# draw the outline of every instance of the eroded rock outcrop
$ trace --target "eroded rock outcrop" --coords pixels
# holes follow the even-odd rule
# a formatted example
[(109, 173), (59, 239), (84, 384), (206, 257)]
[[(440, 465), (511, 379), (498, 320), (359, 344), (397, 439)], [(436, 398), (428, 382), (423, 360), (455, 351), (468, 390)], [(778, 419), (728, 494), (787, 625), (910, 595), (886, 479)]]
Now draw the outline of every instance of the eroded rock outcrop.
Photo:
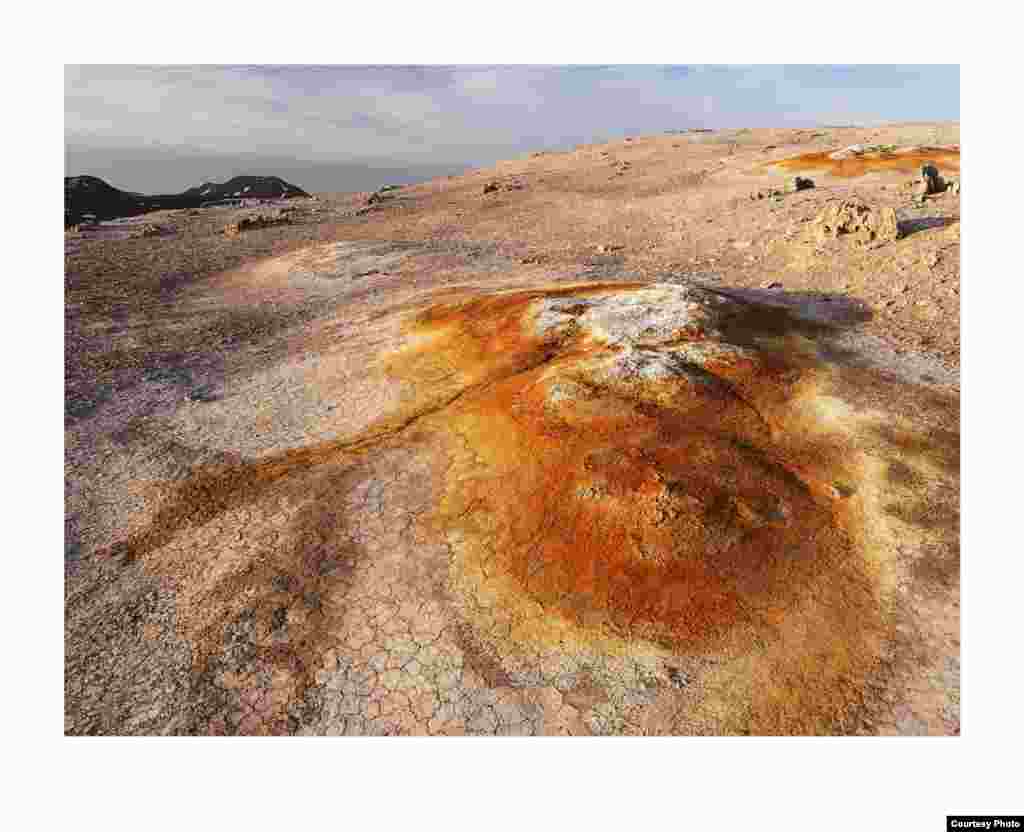
[(289, 224), (292, 219), (283, 211), (271, 214), (258, 214), (242, 218), (235, 222), (229, 224), (223, 229), (225, 236), (235, 236), (240, 233), (256, 229)]
[(828, 204), (814, 224), (819, 239), (824, 240), (843, 238), (853, 240), (861, 243), (893, 241), (901, 237), (895, 211), (892, 207), (881, 207), (873, 206), (861, 197), (851, 196)]

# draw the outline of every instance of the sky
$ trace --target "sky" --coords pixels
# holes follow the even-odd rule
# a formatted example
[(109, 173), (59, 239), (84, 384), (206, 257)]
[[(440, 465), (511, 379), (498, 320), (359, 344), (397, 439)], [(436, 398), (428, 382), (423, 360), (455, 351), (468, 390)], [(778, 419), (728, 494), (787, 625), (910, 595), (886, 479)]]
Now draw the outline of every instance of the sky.
[(311, 192), (362, 191), (387, 183), (404, 184), (484, 166), (539, 150), (563, 150), (580, 144), (693, 127), (715, 128), (960, 120), (960, 67), (956, 65), (802, 65), (360, 66), (352, 65), (112, 66), (65, 65), (65, 175), (97, 175), (119, 188), (147, 193), (177, 192), (205, 181), (223, 181), (237, 174), (275, 174)]

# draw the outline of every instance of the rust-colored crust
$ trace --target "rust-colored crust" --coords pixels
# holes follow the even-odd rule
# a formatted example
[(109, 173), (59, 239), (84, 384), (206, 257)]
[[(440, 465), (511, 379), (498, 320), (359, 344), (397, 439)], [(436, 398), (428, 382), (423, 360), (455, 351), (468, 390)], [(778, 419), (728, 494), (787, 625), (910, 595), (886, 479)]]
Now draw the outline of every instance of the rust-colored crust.
[(915, 173), (924, 165), (930, 163), (936, 165), (941, 171), (960, 173), (960, 149), (923, 147), (902, 153), (868, 153), (843, 159), (831, 159), (829, 155), (832, 151), (813, 152), (774, 162), (766, 163), (766, 167), (794, 173), (820, 171), (839, 178), (856, 178), (869, 173), (891, 171)]
[[(854, 702), (861, 681), (879, 670), (878, 637), (884, 615), (877, 563), (864, 555), (864, 508), (857, 495), (857, 459), (839, 436), (805, 429), (795, 405), (822, 383), (824, 372), (791, 342), (755, 357), (709, 362), (705, 368), (718, 384), (639, 390), (633, 396), (592, 383), (579, 368), (616, 350), (577, 336), (555, 344), (531, 334), (531, 308), (539, 293), (521, 292), (436, 307), (418, 318), (411, 331), (425, 346), (403, 355), (392, 371), (423, 373), (425, 362), (477, 385), (444, 412), (444, 428), (456, 449), (438, 522), (453, 542), (455, 581), (471, 609), (481, 600), (508, 624), (508, 649), (569, 647), (615, 650), (650, 641), (681, 655), (729, 654), (755, 660), (743, 680), (729, 685), (764, 705), (744, 726), (758, 732), (815, 731), (836, 721)], [(796, 324), (778, 311), (751, 308), (743, 321), (732, 321), (735, 334), (793, 340)], [(547, 395), (553, 384), (571, 378), (586, 393), (553, 409)], [(779, 651), (779, 641), (805, 629), (809, 654), (799, 642)], [(493, 615), (476, 621), (484, 632), (494, 628)]]
[[(689, 718), (718, 732), (819, 733), (842, 728), (861, 702), (866, 684), (885, 670), (881, 633), (887, 628), (886, 565), (871, 548), (869, 526), (876, 521), (860, 491), (871, 475), (846, 432), (817, 424), (810, 405), (827, 385), (830, 374), (808, 347), (811, 331), (783, 310), (740, 304), (716, 321), (718, 342), (731, 349), (705, 361), (694, 380), (602, 382), (593, 368), (615, 358), (619, 350), (573, 325), (546, 336), (535, 327), (537, 303), (551, 298), (580, 299), (625, 293), (646, 284), (587, 285), (496, 293), (458, 292), (408, 319), (407, 344), (384, 361), (385, 372), (411, 390), (405, 405), (356, 437), (282, 453), (256, 462), (200, 471), (176, 489), (149, 526), (115, 549), (126, 560), (142, 558), (155, 573), (174, 576), (182, 602), (179, 628), (194, 645), (197, 669), (224, 648), (225, 628), (242, 614), (253, 616), (262, 663), (288, 678), (285, 700), (302, 696), (331, 641), (332, 611), (317, 600), (347, 592), (344, 499), (368, 450), (387, 445), (410, 445), (412, 433), (440, 438), (450, 457), (431, 528), (451, 549), (448, 592), (477, 638), (496, 656), (587, 650), (619, 655), (640, 648), (688, 660), (717, 657), (690, 705)], [(268, 538), (226, 564), (214, 548), (167, 546), (184, 529), (237, 527), (248, 505), (280, 502), (306, 505), (290, 522), (289, 546)], [(678, 332), (678, 344), (699, 345), (711, 337), (697, 325)], [(572, 383), (578, 395), (555, 400), (553, 386)], [(288, 623), (288, 643), (273, 638), (284, 618)]]

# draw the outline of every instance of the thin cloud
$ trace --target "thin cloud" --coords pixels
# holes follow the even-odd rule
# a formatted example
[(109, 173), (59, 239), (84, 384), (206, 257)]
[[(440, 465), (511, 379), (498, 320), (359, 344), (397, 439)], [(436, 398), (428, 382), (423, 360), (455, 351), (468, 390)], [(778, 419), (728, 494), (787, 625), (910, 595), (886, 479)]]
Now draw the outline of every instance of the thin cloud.
[[(837, 112), (870, 114), (874, 120), (958, 119), (959, 115), (959, 68), (955, 66), (586, 66), (275, 66), (85, 66), (65, 67), (65, 140), (69, 159), (89, 158), (87, 151), (117, 152), (150, 147), (177, 148), (182, 157), (200, 154), (230, 158), (247, 152), (320, 164), (478, 166), (531, 151), (625, 135), (694, 126), (727, 127), (772, 124), (810, 125), (833, 118)], [(68, 174), (93, 172), (76, 168)]]

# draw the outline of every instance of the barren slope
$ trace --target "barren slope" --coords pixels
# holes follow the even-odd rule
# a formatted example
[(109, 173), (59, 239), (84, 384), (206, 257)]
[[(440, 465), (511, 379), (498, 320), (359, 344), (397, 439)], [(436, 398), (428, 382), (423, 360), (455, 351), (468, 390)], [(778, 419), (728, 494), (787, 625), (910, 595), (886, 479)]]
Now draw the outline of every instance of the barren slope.
[[(911, 125), (872, 131), (770, 131), (654, 137), (533, 157), (401, 190), (362, 209), (360, 197), (323, 197), (288, 226), (227, 238), (215, 233), (235, 212), (151, 215), (168, 233), (149, 239), (83, 239), (67, 258), (66, 732), (70, 733), (956, 733), (959, 729), (958, 351), (959, 195), (941, 195), (914, 209), (900, 170), (814, 171), (817, 188), (770, 201), (749, 196), (788, 175), (772, 162), (859, 142), (952, 145), (959, 139), (945, 127)], [(806, 226), (826, 201), (851, 191), (898, 208), (905, 238), (875, 248), (819, 241)]]

